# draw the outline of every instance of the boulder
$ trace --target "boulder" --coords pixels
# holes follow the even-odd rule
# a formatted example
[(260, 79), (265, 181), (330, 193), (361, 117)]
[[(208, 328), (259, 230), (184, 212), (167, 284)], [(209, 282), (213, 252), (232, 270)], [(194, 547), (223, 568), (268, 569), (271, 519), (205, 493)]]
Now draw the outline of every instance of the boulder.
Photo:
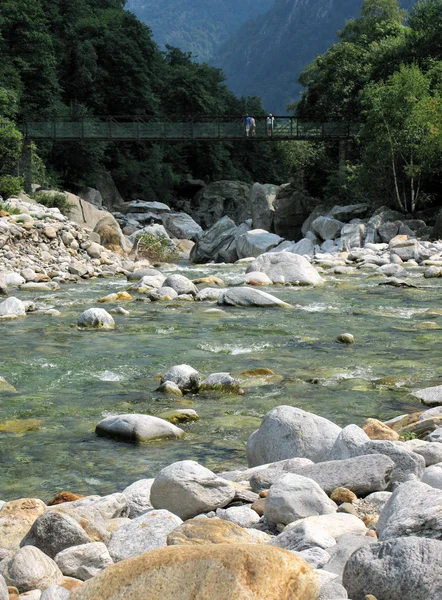
[(129, 441), (138, 442), (143, 442), (156, 439), (179, 439), (185, 436), (184, 431), (172, 424), (160, 418), (148, 415), (138, 414), (121, 414), (107, 417), (98, 423), (96, 427), (96, 434), (101, 435), (118, 438)]
[(312, 222), (311, 227), (312, 231), (324, 240), (334, 240), (338, 234), (341, 230), (343, 223), (334, 218), (323, 216), (319, 216)]
[(223, 305), (241, 307), (272, 307), (293, 308), (291, 305), (270, 294), (257, 289), (240, 287), (233, 287), (222, 291), (222, 293), (218, 296), (217, 305)]
[(0, 568), (7, 585), (16, 587), (21, 593), (36, 589), (43, 590), (51, 585), (61, 583), (63, 576), (56, 563), (49, 557), (36, 547), (28, 546), (20, 549), (10, 558), (5, 560), (0, 564)]
[(251, 216), (250, 207), (250, 188), (248, 184), (238, 181), (232, 181), (222, 180), (207, 185), (196, 194), (192, 202), (192, 216), (195, 220), (204, 229), (209, 229), (218, 221), (225, 216), (229, 217), (234, 223), (238, 224), (244, 222)]
[(256, 271), (265, 273), (271, 279), (273, 283), (289, 283), (295, 285), (319, 285), (325, 282), (315, 268), (303, 256), (286, 252), (264, 253), (249, 265), (246, 272), (252, 272)]
[(69, 600), (70, 596), (70, 591), (67, 589), (59, 585), (52, 585), (47, 588), (43, 592), (39, 600)]
[[(347, 592), (343, 586), (338, 583), (334, 581), (329, 581), (321, 583), (319, 600), (347, 600), (348, 598)], [(372, 600), (371, 598), (367, 600)]]
[(197, 301), (216, 301), (223, 291), (221, 288), (203, 288), (202, 290), (198, 291), (198, 292), (195, 297), (196, 302)]
[(232, 377), (229, 373), (214, 373), (209, 375), (206, 379), (202, 381), (200, 389), (202, 391), (216, 391), (224, 393), (243, 394), (244, 392), (240, 386), (240, 380)]
[(247, 444), (247, 450), (248, 462), (250, 467), (296, 457), (308, 458), (316, 462), (320, 461), (327, 457), (340, 432), (341, 428), (328, 420), (295, 407), (283, 405), (275, 408), (268, 412), (261, 423), (260, 428), (251, 435)]
[(304, 550), (296, 553), (299, 557), (306, 561), (312, 568), (317, 569), (322, 568), (330, 558), (329, 554), (322, 548), (317, 547)]
[(274, 230), (276, 234), (288, 240), (294, 240), (302, 238), (302, 228), (303, 224), (318, 204), (318, 200), (316, 200), (294, 186), (289, 184), (281, 186), (273, 203), (274, 213)]
[[(429, 406), (437, 406), (442, 405), (442, 385), (438, 385), (440, 386), (436, 386), (413, 391), (412, 395), (420, 400), (424, 405)], [(1, 309), (1, 303), (0, 305), (0, 311)]]
[(326, 550), (329, 552), (329, 560), (324, 567), (328, 572), (335, 573), (342, 581), (343, 572), (346, 564), (351, 555), (360, 548), (366, 547), (376, 542), (375, 538), (361, 535), (346, 534), (336, 537), (336, 544)]
[(237, 227), (233, 221), (228, 216), (224, 216), (206, 231), (197, 238), (193, 247), (190, 253), (190, 261), (197, 264), (212, 262), (225, 262), (232, 263), (239, 259), (236, 248), (236, 237), (248, 230), (248, 225)]
[(216, 510), (216, 516), (223, 520), (231, 522), (243, 528), (252, 528), (260, 522), (260, 516), (248, 505), (244, 505), (242, 506), (233, 506), (226, 509), (220, 508)]
[(155, 479), (151, 489), (151, 503), (155, 508), (168, 510), (185, 520), (202, 513), (226, 506), (235, 497), (235, 489), (231, 483), (217, 476), (212, 472), (194, 461), (186, 460), (171, 464), (160, 471)]
[(77, 323), (78, 327), (83, 328), (89, 328), (109, 330), (115, 328), (115, 322), (111, 315), (105, 310), (100, 308), (90, 308), (83, 312), (80, 316)]
[(349, 534), (361, 536), (365, 536), (367, 532), (367, 528), (361, 519), (353, 515), (339, 512), (329, 514), (316, 516), (310, 516), (299, 521), (288, 525), (284, 530), (284, 532), (303, 526), (304, 527), (308, 525), (321, 528), (336, 540), (340, 535)]
[(390, 253), (395, 255), (399, 257), (403, 262), (410, 260), (418, 260), (420, 255), (420, 246), (416, 239), (411, 239), (406, 240), (398, 239), (393, 239), (389, 241)]
[(427, 484), (434, 488), (442, 490), (442, 463), (438, 463), (426, 468), (424, 474), (422, 478), (422, 482)]
[(20, 544), (22, 547), (31, 546), (36, 547), (50, 557), (53, 558), (60, 552), (66, 548), (88, 543), (92, 541), (89, 536), (76, 520), (70, 515), (57, 512), (51, 510), (40, 516), (36, 519), (27, 535), (23, 539)]
[(366, 232), (366, 228), (364, 224), (358, 224), (347, 224), (343, 225), (340, 235), (341, 240), (340, 245), (342, 251), (347, 251), (353, 248), (361, 248), (363, 245), (363, 240)]
[(9, 600), (9, 595), (6, 583), (4, 578), (0, 573), (0, 600)]
[(174, 545), (194, 545), (251, 543), (251, 538), (248, 532), (243, 528), (234, 523), (227, 520), (204, 518), (194, 518), (187, 521), (173, 530), (167, 537), (167, 543), (169, 546)]
[(284, 239), (263, 229), (255, 229), (246, 232), (236, 238), (236, 245), (237, 253), (239, 258), (256, 257), (270, 250), (282, 242)]
[(133, 519), (138, 517), (145, 513), (149, 510), (153, 508), (150, 499), (150, 492), (154, 479), (142, 479), (137, 481), (125, 488), (122, 492), (126, 499), (129, 510), (129, 517)]
[(349, 559), (345, 567), (342, 582), (353, 600), (364, 600), (369, 593), (380, 600), (438, 600), (442, 597), (442, 542), (415, 537), (409, 537), (392, 540), (363, 547), (356, 551)]
[(420, 455), (424, 458), (426, 467), (437, 464), (438, 463), (442, 463), (442, 444), (437, 442), (425, 442), (422, 440), (418, 440), (422, 443), (415, 447), (411, 446), (411, 450), (416, 453)]
[(115, 563), (158, 548), (165, 547), (167, 543), (167, 536), (177, 527), (183, 523), (181, 519), (167, 510), (152, 510), (132, 520), (130, 524), (124, 525), (112, 533), (108, 547), (109, 553)]
[(300, 475), (290, 474), (286, 474), (275, 484), (271, 487), (266, 499), (264, 516), (268, 521), (276, 524), (281, 523), (288, 524), (297, 520), (310, 516), (328, 514), (336, 512), (337, 506), (322, 490), (313, 480)]
[(265, 285), (272, 285), (272, 281), (266, 274), (258, 272), (251, 272), (245, 274), (245, 282), (250, 285), (260, 286)]
[(193, 392), (198, 391), (201, 381), (200, 374), (190, 366), (185, 364), (172, 366), (162, 377), (161, 382), (163, 384), (167, 382), (175, 383), (182, 392)]
[(302, 520), (299, 524), (292, 528), (288, 528), (271, 540), (270, 544), (287, 550), (300, 552), (312, 548), (320, 548), (328, 550), (336, 544), (335, 538), (326, 531), (322, 526), (309, 523)]
[(362, 428), (367, 435), (371, 440), (399, 440), (399, 434), (395, 431), (377, 419), (370, 418), (365, 420), (363, 424)]
[(46, 506), (40, 499), (27, 498), (17, 500), (4, 503), (0, 508), (0, 548), (7, 550), (17, 550), (20, 546), (21, 541), (29, 531), (31, 527), (38, 517), (48, 511)]
[(363, 203), (357, 204), (340, 206), (342, 205), (336, 205), (328, 212), (327, 216), (329, 217), (345, 223), (349, 223), (352, 220), (366, 217), (370, 209), (369, 204)]
[(163, 287), (169, 287), (176, 291), (177, 294), (187, 294), (196, 295), (197, 291), (198, 291), (194, 284), (186, 277), (182, 275), (178, 274), (174, 274), (167, 277), (163, 283)]
[(415, 536), (440, 539), (442, 535), (442, 491), (419, 481), (408, 481), (398, 487), (385, 506), (381, 514), (376, 528), (378, 537), (382, 541), (393, 538)]
[(274, 216), (275, 211), (273, 206), (279, 187), (271, 184), (263, 184), (255, 183), (252, 187), (250, 193), (250, 200), (252, 223), (254, 229), (263, 229), (267, 231), (272, 231)]
[(10, 297), (0, 303), (0, 320), (10, 320), (15, 319), (26, 316), (26, 310), (25, 306), (23, 302), (17, 298), (13, 297)]
[(167, 212), (162, 215), (162, 222), (168, 234), (174, 238), (179, 239), (192, 240), (200, 235), (203, 231), (200, 225), (193, 220), (191, 216), (185, 213)]
[(268, 600), (278, 600), (292, 598), (298, 600), (317, 600), (319, 593), (319, 584), (313, 571), (307, 563), (292, 553), (271, 546), (250, 544), (211, 544), (196, 546), (172, 546), (150, 552), (109, 568), (74, 593), (71, 600), (127, 600), (131, 598), (145, 600), (215, 600), (264, 598)]
[(94, 232), (100, 236), (100, 244), (109, 250), (125, 256), (132, 249), (132, 245), (123, 234), (119, 225), (115, 218), (110, 214), (108, 214), (95, 224)]
[(308, 257), (312, 259), (314, 255), (315, 245), (311, 240), (307, 238), (303, 238), (297, 242), (289, 242), (287, 241), (283, 242), (271, 250), (270, 251), (271, 253), (282, 252), (296, 254)]
[(91, 505), (91, 507), (100, 513), (104, 520), (106, 520), (128, 516), (129, 512), (129, 508), (127, 504), (126, 497), (121, 493), (115, 493), (102, 497)]
[(332, 448), (328, 457), (328, 460), (341, 460), (353, 457), (357, 453), (356, 448), (371, 440), (362, 429), (356, 425), (350, 424), (341, 430)]
[(94, 577), (102, 570), (113, 564), (113, 561), (110, 556), (107, 548), (105, 544), (101, 542), (95, 542), (91, 543), (70, 547), (57, 554), (54, 559), (64, 576), (71, 576), (83, 581)]

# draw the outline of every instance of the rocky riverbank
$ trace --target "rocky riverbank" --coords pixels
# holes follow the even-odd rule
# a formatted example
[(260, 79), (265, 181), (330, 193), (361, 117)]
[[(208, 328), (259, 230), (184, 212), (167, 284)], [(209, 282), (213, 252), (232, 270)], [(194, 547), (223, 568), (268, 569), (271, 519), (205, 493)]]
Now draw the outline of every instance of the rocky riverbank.
[[(153, 479), (140, 479), (122, 490), (106, 496), (79, 496), (74, 490), (61, 492), (49, 501), (28, 498), (2, 503), (0, 511), (0, 600), (19, 598), (37, 600), (126, 600), (130, 597), (148, 600), (204, 598), (219, 599), (264, 597), (279, 600), (290, 597), (302, 600), (374, 600), (439, 600), (442, 592), (441, 561), (442, 445), (430, 430), (442, 423), (442, 407), (402, 416), (385, 423), (369, 418), (360, 429), (355, 423), (342, 428), (328, 420), (292, 406), (279, 406), (270, 411), (247, 443), (248, 466), (234, 471), (215, 473), (192, 460), (179, 461), (162, 469)], [(205, 387), (196, 370), (183, 364), (170, 369), (162, 378), (183, 391)], [(162, 421), (170, 437), (180, 430), (167, 421)], [(110, 435), (127, 436), (121, 422)], [(130, 415), (134, 423), (139, 427), (144, 415)], [(420, 438), (403, 441), (411, 431), (419, 433)], [(436, 398), (432, 389), (434, 403), (442, 404), (441, 390)], [(158, 427), (160, 419), (143, 427)]]

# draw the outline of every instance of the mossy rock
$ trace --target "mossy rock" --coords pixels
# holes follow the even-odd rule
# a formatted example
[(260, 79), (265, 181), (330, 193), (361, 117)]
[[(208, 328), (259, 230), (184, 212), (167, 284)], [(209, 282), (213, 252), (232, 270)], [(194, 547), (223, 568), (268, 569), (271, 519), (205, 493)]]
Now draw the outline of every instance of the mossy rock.
[(10, 420), (0, 420), (0, 433), (10, 433), (21, 434), (25, 433), (29, 431), (35, 431), (40, 429), (44, 421), (37, 419), (12, 419)]
[(17, 392), (16, 388), (12, 385), (7, 382), (3, 377), (0, 377), (0, 393), (5, 392)]
[(159, 414), (158, 417), (174, 424), (183, 423), (185, 422), (196, 421), (200, 418), (196, 411), (192, 409), (169, 409)]

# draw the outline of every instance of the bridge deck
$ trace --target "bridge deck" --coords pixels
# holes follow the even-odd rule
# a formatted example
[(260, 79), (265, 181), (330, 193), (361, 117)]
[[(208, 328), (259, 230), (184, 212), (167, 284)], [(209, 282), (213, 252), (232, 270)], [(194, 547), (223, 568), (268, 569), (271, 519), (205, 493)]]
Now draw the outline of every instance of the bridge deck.
[(152, 117), (108, 117), (56, 118), (48, 120), (30, 120), (21, 124), (20, 128), (25, 137), (30, 140), (89, 141), (157, 141), (177, 142), (200, 141), (236, 141), (244, 139), (267, 141), (294, 140), (314, 140), (319, 141), (349, 139), (357, 134), (360, 126), (342, 121), (311, 121), (290, 116), (275, 117), (272, 130), (266, 126), (266, 117), (256, 118), (256, 127), (255, 134), (246, 135), (245, 117), (209, 117), (178, 118), (173, 120)]

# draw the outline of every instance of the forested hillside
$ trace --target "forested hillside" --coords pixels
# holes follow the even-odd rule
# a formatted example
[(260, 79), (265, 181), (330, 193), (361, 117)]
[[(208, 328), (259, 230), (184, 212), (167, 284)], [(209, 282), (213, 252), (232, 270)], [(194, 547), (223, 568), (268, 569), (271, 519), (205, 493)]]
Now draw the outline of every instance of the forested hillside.
[[(222, 68), (226, 75), (229, 87), (239, 96), (246, 95), (256, 95), (260, 97), (266, 109), (274, 113), (285, 114), (286, 106), (298, 98), (301, 87), (298, 82), (299, 73), (318, 55), (326, 51), (336, 40), (336, 32), (343, 28), (346, 20), (358, 16), (363, 0), (276, 0), (274, 6), (265, 14), (245, 24), (214, 55), (212, 63)], [(402, 0), (403, 7), (408, 8), (413, 4), (413, 0)]]
[(175, 46), (187, 52), (191, 52), (199, 62), (208, 60), (212, 57), (214, 50), (224, 42), (246, 21), (263, 13), (273, 4), (273, 0), (208, 0), (128, 0), (126, 8), (136, 14), (139, 19), (151, 27), (155, 41), (162, 47), (169, 45)]
[[(241, 102), (225, 87), (221, 71), (191, 61), (187, 54), (172, 48), (163, 54), (153, 40), (150, 29), (124, 8), (124, 0), (4, 0), (1, 5), (0, 20), (0, 144), (2, 177), (16, 173), (16, 160), (20, 150), (19, 137), (13, 123), (29, 116), (97, 115), (240, 114), (252, 109), (257, 114), (261, 109), (259, 99)], [(167, 199), (174, 185), (183, 177), (280, 180), (277, 170), (280, 160), (270, 160), (276, 150), (267, 146), (219, 144), (161, 146), (145, 143), (78, 143), (48, 144), (38, 146), (38, 153), (44, 162), (35, 160), (40, 182), (57, 184), (74, 190), (94, 183), (94, 174), (104, 168), (110, 170), (124, 196)]]

